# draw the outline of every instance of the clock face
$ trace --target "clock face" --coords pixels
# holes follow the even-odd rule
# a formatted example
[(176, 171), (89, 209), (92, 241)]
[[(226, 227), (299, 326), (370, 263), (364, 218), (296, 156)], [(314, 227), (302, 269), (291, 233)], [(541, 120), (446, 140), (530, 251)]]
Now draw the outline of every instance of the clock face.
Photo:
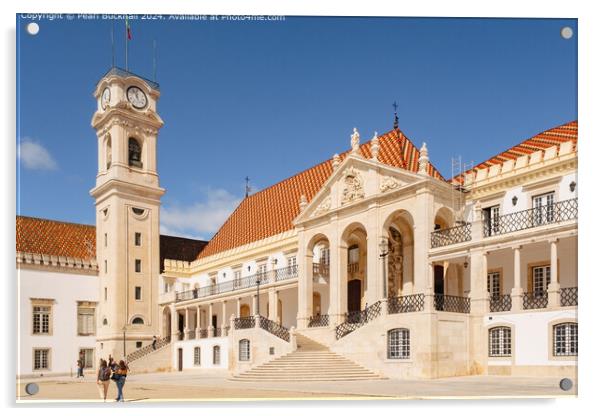
[(103, 90), (103, 91), (101, 99), (101, 105), (103, 109), (107, 109), (106, 108), (110, 101), (110, 91), (108, 87)]
[(147, 103), (147, 98), (144, 92), (140, 88), (133, 86), (128, 88), (127, 93), (127, 99), (135, 108), (140, 109), (146, 107)]

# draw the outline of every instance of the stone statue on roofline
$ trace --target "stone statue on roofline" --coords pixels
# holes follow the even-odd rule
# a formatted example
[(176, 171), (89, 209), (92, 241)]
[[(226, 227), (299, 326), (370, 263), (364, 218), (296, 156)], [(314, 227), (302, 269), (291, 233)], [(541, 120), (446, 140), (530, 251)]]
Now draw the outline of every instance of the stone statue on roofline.
[(353, 132), (351, 136), (351, 145), (352, 153), (356, 154), (360, 151), (359, 150), (360, 135), (358, 131), (354, 126), (353, 131)]

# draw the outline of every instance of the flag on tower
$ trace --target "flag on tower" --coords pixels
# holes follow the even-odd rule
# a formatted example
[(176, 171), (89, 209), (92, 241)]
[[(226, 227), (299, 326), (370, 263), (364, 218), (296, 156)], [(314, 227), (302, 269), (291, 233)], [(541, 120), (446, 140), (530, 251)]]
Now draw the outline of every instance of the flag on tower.
[(131, 26), (130, 26), (128, 18), (126, 16), (125, 22), (127, 35), (127, 39), (130, 40), (132, 39)]

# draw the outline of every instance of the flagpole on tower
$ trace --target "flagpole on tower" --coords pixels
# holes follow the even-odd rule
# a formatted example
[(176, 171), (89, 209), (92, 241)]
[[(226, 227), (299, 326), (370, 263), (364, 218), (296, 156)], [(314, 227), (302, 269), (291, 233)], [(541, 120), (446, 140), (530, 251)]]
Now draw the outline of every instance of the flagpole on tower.
[(128, 53), (129, 33), (129, 23), (127, 18), (126, 16), (125, 23), (125, 68), (127, 72), (129, 70), (128, 65)]

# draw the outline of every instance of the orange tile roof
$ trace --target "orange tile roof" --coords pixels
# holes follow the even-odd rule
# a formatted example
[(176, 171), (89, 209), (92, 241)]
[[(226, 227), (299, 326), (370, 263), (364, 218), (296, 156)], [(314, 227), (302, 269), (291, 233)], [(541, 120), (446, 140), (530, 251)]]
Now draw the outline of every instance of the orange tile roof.
[[(542, 132), (532, 137), (527, 139), (522, 142), (495, 156), (490, 158), (474, 167), (473, 171), (486, 168), (496, 164), (502, 164), (507, 160), (514, 160), (521, 156), (530, 154), (539, 150), (543, 150), (555, 145), (557, 146), (564, 142), (571, 141), (576, 145), (578, 137), (578, 121), (575, 120), (550, 129)], [(457, 181), (462, 181), (460, 174), (453, 179)], [(471, 170), (466, 171), (468, 174)]]
[[(96, 258), (96, 233), (95, 226), (71, 223), (23, 216), (16, 216), (16, 251), (78, 258), (89, 260)], [(160, 250), (161, 272), (163, 268), (163, 260), (167, 258), (176, 260), (193, 261), (208, 242), (205, 241), (179, 237), (160, 235)]]
[[(310, 202), (332, 173), (331, 160), (327, 160), (250, 196), (243, 200), (201, 252), (197, 258), (202, 258), (272, 236), (293, 229), (293, 221), (299, 213), (299, 200), (303, 193)], [(418, 172), (419, 149), (398, 129), (394, 129), (384, 134), (379, 137), (380, 148), (379, 155), (379, 161), (394, 167), (406, 169), (413, 172)], [(367, 158), (371, 158), (370, 141), (360, 145), (360, 153)], [(439, 179), (444, 180), (440, 173), (429, 163), (429, 175)], [(341, 161), (350, 152), (341, 153)]]
[(77, 258), (89, 260), (96, 258), (96, 235), (95, 226), (63, 222), (37, 218), (18, 216), (16, 218), (16, 250), (22, 252), (44, 254)]

